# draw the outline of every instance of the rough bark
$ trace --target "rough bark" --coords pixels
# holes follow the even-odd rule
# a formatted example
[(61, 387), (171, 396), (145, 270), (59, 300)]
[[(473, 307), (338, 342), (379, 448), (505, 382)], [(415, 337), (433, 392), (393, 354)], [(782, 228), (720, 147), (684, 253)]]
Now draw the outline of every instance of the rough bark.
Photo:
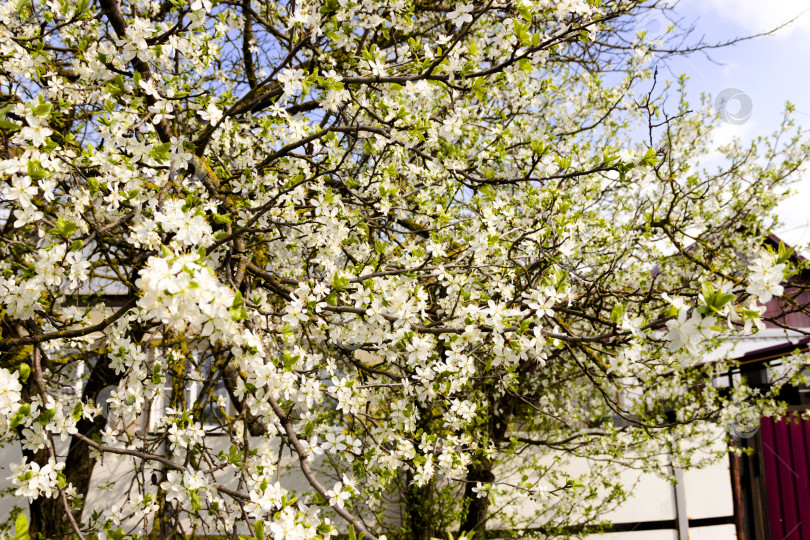
[(488, 497), (479, 497), (473, 490), (479, 482), (483, 484), (494, 482), (495, 477), (491, 470), (492, 464), (488, 459), (482, 458), (479, 463), (471, 465), (468, 469), (467, 480), (464, 496), (464, 500), (467, 507), (459, 531), (462, 533), (481, 530), (485, 529), (486, 523), (488, 517), (489, 501)]
[[(411, 470), (404, 474), (404, 498), (406, 513), (403, 525), (403, 539), (424, 540), (430, 540), (436, 535), (437, 529), (437, 503), (435, 495), (435, 487), (433, 481), (429, 481), (423, 486), (419, 486), (414, 483), (414, 474)], [(417, 405), (418, 414), (418, 420), (416, 424), (416, 431), (429, 430), (431, 423), (429, 409)]]
[[(64, 473), (69, 481), (85, 501), (88, 493), (93, 470), (96, 460), (90, 456), (90, 449), (86, 442), (76, 437), (72, 437), (65, 463)], [(123, 374), (118, 374), (110, 367), (108, 358), (104, 357), (99, 359), (93, 367), (82, 394), (82, 399), (85, 403), (95, 401), (102, 390), (109, 386), (117, 386)], [(91, 420), (83, 418), (77, 423), (77, 431), (89, 438), (103, 430), (107, 423), (107, 417), (100, 415)], [(77, 516), (77, 520), (82, 516), (80, 511)]]
[(264, 425), (248, 410), (246, 410), (242, 400), (236, 395), (237, 381), (239, 375), (237, 369), (229, 365), (224, 370), (223, 380), (229, 396), (238, 414), (245, 413), (246, 424), (251, 435), (254, 436), (260, 436), (266, 434), (267, 431)]
[[(29, 534), (32, 539), (57, 538), (68, 532), (70, 527), (65, 517), (63, 508), (58, 498), (44, 498), (40, 497), (29, 503)], [(22, 454), (26, 461), (36, 463), (41, 467), (48, 463), (48, 451), (43, 448), (35, 452), (29, 449), (23, 449)], [(32, 374), (23, 385), (21, 400), (25, 403), (30, 403), (32, 398), (39, 393)], [(17, 428), (18, 437), (22, 440), (24, 427), (22, 425)]]
[[(39, 498), (29, 503), (30, 517), (30, 533), (32, 538), (59, 538), (72, 531), (60, 498)], [(96, 460), (91, 458), (88, 445), (76, 437), (71, 437), (63, 473), (68, 483), (72, 484), (85, 502), (88, 493)], [(96, 362), (92, 369), (82, 395), (83, 401), (94, 401), (103, 388), (117, 384), (121, 377), (110, 368), (106, 356)], [(90, 438), (106, 426), (107, 419), (100, 415), (91, 420), (81, 419), (77, 424), (77, 431)], [(29, 450), (22, 451), (26, 460), (35, 462), (42, 466), (48, 462), (48, 453), (45, 448), (34, 453)], [(26, 401), (30, 402), (30, 398), (36, 390), (32, 376), (27, 382), (24, 390)], [(80, 523), (84, 504), (73, 512), (75, 520)], [(18, 428), (18, 434), (22, 438), (22, 428)]]
[(407, 538), (415, 540), (430, 540), (434, 535), (434, 525), (433, 514), (431, 506), (432, 501), (430, 484), (420, 487), (410, 483), (412, 480), (412, 474), (406, 474), (408, 484), (405, 489), (405, 500), (407, 511), (403, 538)]
[[(462, 521), (459, 529), (460, 533), (485, 530), (489, 511), (489, 497), (479, 497), (473, 490), (479, 483), (484, 484), (491, 483), (496, 479), (492, 471), (493, 465), (489, 459), (481, 457), (478, 462), (471, 464), (468, 468), (467, 481), (464, 494)], [(496, 441), (503, 440), (506, 433), (508, 424), (514, 412), (514, 401), (508, 394), (498, 398), (491, 408), (495, 413), (491, 416), (487, 426), (489, 436)], [(494, 394), (494, 388), (489, 390)]]
[(250, 89), (255, 88), (258, 84), (252, 54), (250, 50), (250, 45), (253, 38), (252, 23), (252, 13), (250, 9), (250, 0), (243, 0), (243, 8), (244, 24), (242, 49), (244, 62), (245, 72)]

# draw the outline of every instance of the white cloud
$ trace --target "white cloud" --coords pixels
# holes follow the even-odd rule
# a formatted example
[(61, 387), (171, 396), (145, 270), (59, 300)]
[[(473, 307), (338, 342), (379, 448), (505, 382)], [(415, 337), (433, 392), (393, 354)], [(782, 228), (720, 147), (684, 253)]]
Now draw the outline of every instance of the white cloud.
[(755, 33), (770, 30), (784, 23), (801, 14), (799, 18), (787, 27), (779, 31), (777, 35), (784, 37), (794, 32), (803, 32), (810, 33), (810, 11), (806, 11), (810, 6), (807, 0), (687, 0), (686, 4), (691, 8), (721, 20), (733, 22), (751, 33)]
[(807, 194), (810, 193), (810, 177), (806, 176), (791, 187), (795, 194), (790, 198), (782, 202), (777, 209), (777, 213), (783, 222), (783, 226), (776, 232), (786, 243), (796, 246), (810, 244), (810, 216), (807, 211)]

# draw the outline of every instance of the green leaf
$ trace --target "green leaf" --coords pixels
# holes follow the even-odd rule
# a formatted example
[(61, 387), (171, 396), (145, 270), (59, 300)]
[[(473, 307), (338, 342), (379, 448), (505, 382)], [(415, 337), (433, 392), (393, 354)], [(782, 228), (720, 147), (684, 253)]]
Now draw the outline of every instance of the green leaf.
[(55, 416), (56, 412), (56, 408), (50, 408), (42, 412), (36, 420), (43, 426), (47, 425), (50, 420)]
[[(29, 1), (30, 0), (17, 0), (15, 4), (15, 10), (18, 15), (21, 15), (24, 10), (28, 7)], [(27, 529), (27, 524), (26, 526), (26, 531)]]
[(21, 129), (22, 127), (21, 125), (14, 122), (5, 118), (0, 118), (0, 129), (3, 129), (7, 131), (15, 131)]
[(564, 170), (569, 168), (571, 164), (571, 159), (567, 158), (557, 155), (555, 159), (560, 169)]
[(547, 154), (551, 148), (550, 145), (547, 145), (540, 141), (531, 141), (531, 148), (533, 153), (539, 156), (543, 156)]
[(77, 422), (81, 419), (82, 415), (83, 407), (82, 401), (78, 401), (75, 405), (72, 414), (73, 419)]
[(521, 24), (517, 19), (513, 19), (513, 25), (515, 32), (516, 36), (520, 42), (531, 42), (531, 36), (528, 31), (528, 24)]
[(241, 466), (242, 462), (242, 457), (239, 450), (235, 445), (231, 445), (229, 449), (228, 457), (228, 461), (234, 465)]
[(532, 14), (531, 10), (527, 7), (523, 5), (519, 4), (518, 11), (522, 18), (528, 22), (532, 22)]
[(215, 223), (220, 224), (228, 224), (232, 223), (232, 218), (228, 215), (224, 215), (216, 213), (212, 213), (212, 217)]
[(9, 422), (10, 429), (15, 429), (22, 424), (24, 419), (26, 415), (25, 415), (17, 411), (12, 417)]
[(248, 314), (243, 307), (244, 305), (244, 300), (242, 295), (240, 291), (237, 291), (234, 297), (230, 311), (231, 319), (234, 321), (238, 321), (243, 320), (248, 318)]
[(31, 370), (30, 366), (25, 363), (21, 363), (18, 369), (19, 371), (19, 377), (22, 382), (26, 382), (30, 374)]
[(30, 160), (27, 165), (27, 169), (28, 175), (34, 180), (38, 180), (43, 179), (49, 177), (51, 173), (47, 170), (41, 167), (40, 161), (36, 160)]
[(123, 540), (126, 535), (125, 531), (121, 528), (114, 530), (105, 530), (108, 540)]
[(579, 38), (582, 42), (587, 44), (590, 40), (590, 36), (588, 31), (586, 30), (581, 30), (579, 33)]
[(650, 147), (642, 158), (639, 163), (643, 165), (654, 167), (658, 163), (656, 150), (652, 147)]
[(170, 156), (171, 142), (166, 142), (153, 147), (149, 155), (160, 162), (164, 162), (169, 160)]
[(44, 116), (50, 113), (51, 109), (51, 105), (48, 103), (40, 103), (32, 108), (32, 112), (37, 116)]
[(722, 294), (717, 297), (715, 304), (718, 308), (720, 308), (728, 302), (734, 299), (734, 295), (732, 294)]
[(265, 540), (265, 534), (264, 530), (265, 526), (264, 521), (260, 520), (254, 523), (254, 527), (255, 537), (259, 540)]
[(777, 257), (777, 261), (776, 259), (777, 264), (786, 263), (790, 258), (794, 252), (795, 248), (788, 248), (780, 241), (778, 248)]
[(708, 301), (714, 294), (714, 288), (712, 284), (708, 283), (704, 283), (702, 284), (701, 285), (701, 292), (704, 298)]
[[(104, 85), (104, 90), (112, 96), (114, 97), (118, 97), (124, 94), (126, 89), (124, 80), (122, 74), (117, 74), (115, 77)], [(102, 63), (106, 63), (106, 57), (102, 60), (100, 57), (99, 59)]]
[(703, 296), (705, 302), (705, 306), (698, 306), (698, 312), (702, 314), (708, 313), (710, 311), (720, 311), (726, 303), (734, 299), (734, 294), (723, 294), (721, 290), (715, 290), (711, 284), (707, 283), (703, 283), (701, 286), (701, 293)]
[(63, 218), (58, 218), (56, 225), (49, 233), (68, 239), (74, 232), (78, 230), (78, 227), (73, 223), (65, 221)]
[(97, 178), (93, 177), (89, 177), (87, 180), (87, 184), (91, 195), (94, 195), (101, 189), (102, 185)]
[(200, 510), (202, 505), (201, 503), (201, 499), (199, 495), (196, 490), (192, 490), (194, 491), (190, 491), (190, 495), (192, 508), (196, 511)]
[(286, 371), (291, 371), (293, 366), (296, 364), (300, 357), (291, 355), (288, 351), (284, 351), (282, 358), (282, 362), (284, 367)]
[(625, 307), (621, 304), (617, 304), (612, 308), (611, 315), (611, 319), (614, 323), (618, 323), (624, 314)]
[(25, 514), (21, 512), (16, 518), (15, 527), (15, 534), (12, 540), (30, 540), (29, 529), (29, 524)]
[(19, 426), (23, 421), (30, 413), (30, 404), (24, 404), (19, 407), (17, 411), (10, 421), (10, 427), (13, 429)]
[(249, 317), (247, 313), (244, 309), (240, 309), (236, 310), (232, 309), (230, 310), (231, 318), (234, 321), (238, 321), (247, 319)]
[(344, 289), (349, 284), (350, 280), (337, 274), (335, 274), (333, 278), (332, 284), (332, 288), (339, 291)]

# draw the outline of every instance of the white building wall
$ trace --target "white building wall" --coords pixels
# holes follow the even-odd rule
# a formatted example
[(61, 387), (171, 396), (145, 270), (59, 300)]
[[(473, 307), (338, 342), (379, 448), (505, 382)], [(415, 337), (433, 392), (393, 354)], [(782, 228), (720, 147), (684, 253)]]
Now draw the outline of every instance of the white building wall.
[[(733, 516), (733, 505), (728, 456), (718, 463), (702, 469), (683, 472), (683, 485), (687, 516), (692, 519)], [(637, 484), (628, 501), (624, 505), (604, 516), (614, 523), (633, 523), (676, 519), (677, 515), (674, 489), (671, 483), (654, 475), (642, 474), (635, 471), (626, 471), (622, 474), (625, 485)], [(107, 456), (104, 462), (97, 465), (93, 483), (107, 488), (91, 490), (88, 499), (88, 511), (105, 508), (124, 501), (130, 482), (126, 457)], [(799, 340), (802, 334), (776, 329), (766, 329), (754, 336), (729, 341), (706, 358), (710, 360), (726, 356), (738, 357), (748, 352)], [(590, 535), (587, 539), (624, 540), (666, 540), (679, 538), (676, 530), (661, 531), (641, 531)], [(736, 538), (735, 528), (732, 524), (689, 529), (690, 540), (730, 540)], [(0, 450), (0, 492), (11, 485), (9, 464), (22, 460), (17, 446), (6, 446)], [(27, 501), (7, 495), (0, 497), (0, 517), (6, 517), (14, 506), (27, 507)], [(282, 483), (291, 488), (305, 491), (309, 486), (301, 475), (283, 476)], [(227, 471), (221, 471), (219, 481), (226, 485), (230, 483)], [(160, 414), (161, 404), (152, 403), (152, 418)], [(571, 463), (571, 468), (587, 467), (587, 461)], [(529, 516), (534, 509), (527, 507), (521, 510)], [(498, 528), (498, 523), (492, 523), (491, 528)]]

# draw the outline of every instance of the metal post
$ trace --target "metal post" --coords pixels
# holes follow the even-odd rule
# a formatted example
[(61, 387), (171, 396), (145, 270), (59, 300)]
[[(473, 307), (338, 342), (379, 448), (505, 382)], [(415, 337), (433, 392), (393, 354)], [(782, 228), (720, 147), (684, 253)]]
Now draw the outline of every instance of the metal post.
[(678, 533), (678, 540), (688, 540), (689, 536), (689, 527), (684, 486), (683, 471), (673, 467), (673, 473), (675, 477), (674, 491), (676, 511), (676, 522)]

